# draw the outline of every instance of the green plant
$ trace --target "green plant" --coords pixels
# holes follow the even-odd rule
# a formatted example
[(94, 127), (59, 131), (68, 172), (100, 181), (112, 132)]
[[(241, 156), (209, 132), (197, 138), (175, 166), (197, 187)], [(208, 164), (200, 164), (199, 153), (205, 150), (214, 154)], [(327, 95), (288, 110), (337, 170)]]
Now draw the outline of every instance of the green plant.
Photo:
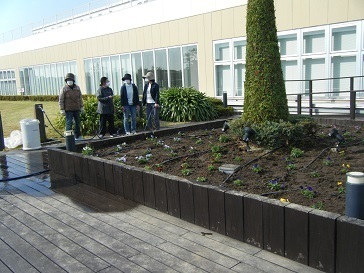
[(310, 173), (310, 177), (314, 178), (318, 178), (320, 176), (319, 172), (315, 171), (313, 171)]
[(234, 114), (234, 108), (231, 106), (226, 107), (226, 109), (223, 105), (223, 101), (221, 99), (210, 97), (208, 97), (208, 99), (213, 105), (217, 111), (219, 116), (221, 117), (225, 117), (230, 116)]
[(151, 166), (147, 165), (143, 168), (146, 170), (151, 170), (152, 169)]
[(252, 171), (258, 174), (262, 172), (263, 170), (258, 164), (254, 164), (251, 169), (252, 169)]
[(239, 179), (237, 179), (233, 181), (233, 184), (236, 186), (242, 186), (243, 185), (243, 181)]
[(202, 139), (200, 138), (197, 140), (196, 140), (195, 144), (198, 145), (203, 143)]
[(198, 177), (197, 176), (196, 181), (201, 182), (206, 182), (207, 181), (206, 177), (201, 176), (203, 177)]
[(342, 167), (340, 171), (341, 174), (345, 174), (350, 171), (350, 164), (342, 164)]
[(272, 190), (276, 191), (280, 190), (284, 188), (284, 185), (279, 183), (280, 178), (275, 178), (277, 179), (273, 179), (269, 181), (267, 185), (270, 190)]
[(218, 161), (219, 163), (222, 157), (222, 154), (220, 153), (217, 153), (213, 154), (213, 161), (217, 163)]
[(303, 156), (304, 152), (305, 151), (300, 150), (302, 149), (296, 148), (292, 148), (290, 156), (293, 158), (298, 158)]
[(286, 170), (295, 170), (297, 168), (295, 164), (291, 162), (289, 163), (288, 164), (286, 168), (288, 169)]
[(215, 145), (211, 147), (212, 154), (213, 153), (218, 153), (222, 151), (222, 147), (218, 145)]
[(237, 155), (234, 159), (234, 161), (240, 162), (244, 159), (242, 157), (238, 156)]
[(181, 166), (182, 169), (186, 169), (190, 168), (190, 165), (186, 162), (184, 163), (182, 163)]
[(309, 199), (313, 199), (317, 195), (315, 191), (314, 191), (312, 187), (308, 186), (305, 188), (304, 189), (301, 185), (300, 189), (301, 187), (301, 192), (305, 197)]
[(324, 209), (324, 205), (323, 201), (319, 201), (315, 203), (310, 207), (312, 208), (320, 210), (323, 210)]
[(216, 170), (216, 168), (213, 164), (209, 164), (208, 167), (208, 171), (212, 172), (212, 171)]
[(244, 120), (250, 121), (258, 124), (268, 121), (288, 120), (289, 115), (285, 87), (281, 65), (281, 58), (279, 50), (276, 25), (274, 4), (274, 0), (250, 0), (247, 5), (246, 29), (247, 39), (244, 102), (244, 112), (243, 116)]
[(219, 140), (220, 143), (226, 143), (232, 140), (231, 139), (229, 136), (225, 135), (220, 135)]
[(338, 181), (337, 183), (338, 189), (338, 193), (341, 194), (345, 194), (346, 193), (346, 189), (343, 185), (341, 181)]
[(333, 162), (330, 157), (327, 157), (327, 158), (323, 160), (323, 164), (327, 166), (331, 166), (333, 163)]
[(182, 169), (181, 172), (183, 176), (188, 176), (193, 172), (189, 169)]
[(94, 153), (94, 149), (88, 144), (82, 148), (82, 153), (83, 155), (92, 156)]
[(180, 87), (173, 87), (161, 92), (160, 97), (161, 105), (164, 105), (161, 109), (160, 116), (162, 120), (175, 122), (198, 121), (203, 121), (212, 120), (218, 117), (218, 113), (216, 109), (212, 103), (208, 100), (205, 94), (191, 87), (184, 88)]

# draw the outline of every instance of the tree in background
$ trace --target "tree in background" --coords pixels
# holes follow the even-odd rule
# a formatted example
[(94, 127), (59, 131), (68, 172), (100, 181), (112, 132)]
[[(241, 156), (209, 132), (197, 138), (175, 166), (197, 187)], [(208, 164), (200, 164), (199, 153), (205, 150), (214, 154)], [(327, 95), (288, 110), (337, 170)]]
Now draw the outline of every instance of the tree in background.
[(244, 111), (243, 116), (244, 121), (255, 123), (261, 123), (267, 121), (272, 121), (287, 120), (289, 116), (285, 87), (281, 65), (280, 54), (279, 50), (275, 17), (274, 0), (249, 0), (247, 8), (247, 20), (246, 24), (247, 38), (246, 72), (245, 83)]

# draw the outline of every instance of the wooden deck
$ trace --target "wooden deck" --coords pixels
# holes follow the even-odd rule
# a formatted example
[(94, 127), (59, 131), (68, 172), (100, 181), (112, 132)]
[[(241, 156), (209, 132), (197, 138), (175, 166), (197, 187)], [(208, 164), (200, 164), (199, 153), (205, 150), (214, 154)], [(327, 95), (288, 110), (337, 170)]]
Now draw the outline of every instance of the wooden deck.
[[(160, 212), (82, 184), (68, 184), (59, 177), (52, 182), (47, 174), (40, 176), (0, 183), (0, 272), (48, 272), (172, 272), (267, 272), (271, 273), (300, 272), (321, 272), (236, 240), (226, 237)], [(22, 174), (39, 169), (42, 163), (46, 163), (46, 155), (39, 153), (33, 153), (29, 165), (23, 163), (24, 169), (20, 171), (15, 159), (27, 157), (11, 155), (11, 160), (7, 157), (7, 164), (11, 163), (7, 171), (7, 177), (13, 177), (17, 174)]]

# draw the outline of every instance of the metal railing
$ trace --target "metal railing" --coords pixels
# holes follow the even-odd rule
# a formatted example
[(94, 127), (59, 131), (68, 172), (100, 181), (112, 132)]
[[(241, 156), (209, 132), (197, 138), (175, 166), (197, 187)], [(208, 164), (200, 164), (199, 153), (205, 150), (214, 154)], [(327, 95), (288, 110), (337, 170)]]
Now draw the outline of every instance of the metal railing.
[(157, 0), (97, 0), (74, 8), (70, 10), (66, 10), (48, 18), (45, 18), (41, 20), (6, 32), (0, 34), (0, 44), (27, 37), (55, 29), (61, 27), (91, 19), (112, 12), (151, 2)]
[[(364, 86), (364, 76), (354, 76), (350, 77), (341, 77), (320, 79), (304, 80), (286, 80), (286, 82), (300, 82), (309, 85), (305, 93), (294, 93), (296, 94), (289, 93), (287, 94), (288, 102), (296, 102), (296, 105), (289, 107), (291, 112), (297, 111), (295, 112), (300, 115), (304, 113), (308, 114), (309, 116), (327, 114), (334, 115), (347, 116), (354, 120), (359, 115), (364, 117), (364, 92), (363, 88), (359, 89), (355, 89), (355, 79), (362, 80), (362, 83), (358, 86)], [(338, 90), (314, 92), (313, 86), (315, 82), (330, 80), (345, 80), (349, 81), (349, 90)], [(329, 102), (335, 102), (335, 103), (323, 106)], [(363, 97), (358, 99), (358, 93)], [(361, 104), (359, 106), (358, 104), (359, 99)], [(304, 106), (304, 102), (306, 102), (306, 106)]]

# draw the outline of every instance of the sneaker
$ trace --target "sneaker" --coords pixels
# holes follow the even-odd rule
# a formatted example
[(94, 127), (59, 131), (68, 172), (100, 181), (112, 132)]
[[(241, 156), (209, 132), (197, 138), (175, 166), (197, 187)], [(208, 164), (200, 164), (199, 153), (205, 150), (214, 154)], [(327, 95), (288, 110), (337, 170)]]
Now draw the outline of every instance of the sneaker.
[(126, 135), (130, 135), (130, 132), (126, 132)]
[(83, 140), (82, 136), (77, 136), (79, 137), (75, 137), (76, 142), (77, 141), (79, 141)]
[(136, 135), (136, 131), (132, 131), (133, 136), (135, 133)]
[(98, 139), (103, 139), (104, 137), (105, 136), (101, 134), (97, 136), (100, 138)]
[(113, 138), (119, 136), (116, 134), (111, 134), (110, 137)]

